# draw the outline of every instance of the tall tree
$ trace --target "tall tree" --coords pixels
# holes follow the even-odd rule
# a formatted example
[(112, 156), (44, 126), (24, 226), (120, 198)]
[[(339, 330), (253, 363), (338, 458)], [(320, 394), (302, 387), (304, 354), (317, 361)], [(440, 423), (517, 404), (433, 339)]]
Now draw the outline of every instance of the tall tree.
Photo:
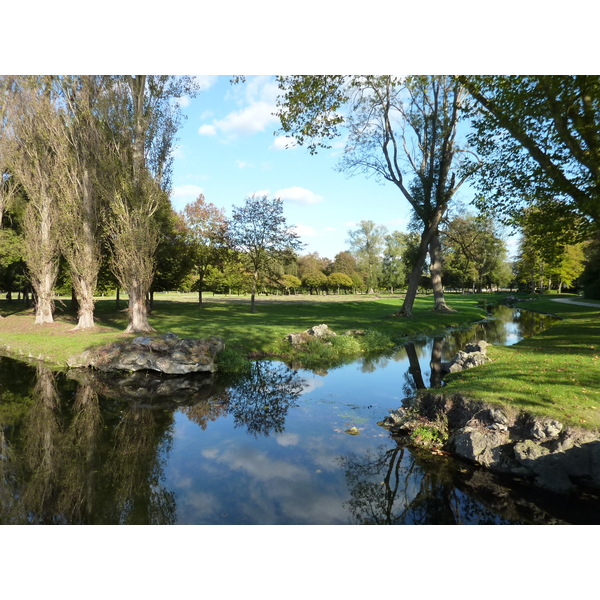
[(266, 196), (253, 196), (246, 198), (243, 206), (233, 208), (232, 217), (230, 223), (229, 237), (234, 248), (244, 253), (251, 266), (252, 272), (251, 312), (256, 313), (255, 299), (259, 275), (267, 271), (272, 260), (284, 257), (288, 252), (300, 249), (302, 245), (297, 235), (287, 223), (283, 213), (283, 202), (279, 199), (270, 199)]
[(387, 229), (381, 225), (376, 225), (373, 221), (367, 220), (363, 220), (358, 224), (357, 228), (348, 232), (348, 242), (352, 251), (356, 257), (359, 269), (363, 270), (365, 274), (365, 282), (367, 286), (367, 293), (374, 293), (374, 289), (378, 284), (379, 278), (381, 273), (382, 259), (382, 255), (384, 244), (384, 239), (387, 233)]
[(196, 93), (190, 78), (136, 75), (114, 78), (112, 89), (115, 118), (113, 124), (115, 131), (112, 169), (119, 174), (113, 180), (109, 232), (113, 258), (112, 264), (116, 277), (129, 296), (129, 323), (126, 332), (139, 332), (152, 331), (148, 318), (146, 299), (151, 287), (155, 266), (154, 256), (159, 242), (159, 234), (155, 216), (161, 204), (168, 201), (172, 159), (171, 148), (181, 117), (177, 97)]
[(94, 326), (94, 297), (101, 261), (100, 215), (102, 211), (102, 189), (105, 182), (102, 173), (102, 158), (108, 152), (104, 118), (106, 107), (101, 106), (106, 100), (106, 78), (94, 76), (74, 76), (56, 78), (57, 93), (61, 99), (59, 109), (63, 130), (52, 140), (54, 153), (62, 166), (55, 174), (59, 187), (61, 201), (58, 205), (58, 226), (61, 232), (59, 239), (61, 251), (68, 263), (78, 307), (78, 323), (75, 329), (86, 329)]
[(382, 262), (382, 282), (389, 288), (391, 293), (394, 293), (394, 289), (405, 285), (406, 281), (406, 266), (403, 260), (407, 247), (408, 239), (408, 234), (398, 231), (394, 231), (384, 237), (384, 248)]
[(25, 243), (25, 258), (35, 293), (35, 324), (53, 323), (54, 297), (54, 287), (58, 271), (58, 261), (59, 255), (57, 221), (57, 207), (59, 196), (55, 175), (63, 166), (53, 149), (53, 141), (61, 134), (62, 124), (55, 107), (51, 76), (36, 77), (26, 76), (12, 82), (10, 93), (5, 96), (9, 114), (11, 140), (11, 172), (24, 190), (28, 200), (23, 217), (23, 230)]
[(218, 265), (226, 243), (227, 221), (223, 210), (211, 203), (206, 202), (205, 196), (201, 193), (195, 201), (186, 205), (183, 212), (186, 225), (190, 234), (191, 247), (196, 273), (198, 277), (198, 300), (202, 305), (202, 294), (204, 289), (206, 276), (210, 268)]
[(572, 229), (585, 235), (591, 228), (598, 228), (600, 221), (600, 75), (562, 75), (557, 76), (464, 76), (459, 78), (475, 101), (472, 118), (475, 130), (470, 139), (485, 160), (485, 165), (476, 181), (486, 197), (481, 201), (512, 220), (519, 217), (523, 206), (535, 203), (546, 213), (545, 228), (558, 220), (564, 224), (555, 233), (565, 232), (572, 237)]
[[(407, 293), (402, 307), (398, 314), (410, 316), (429, 247), (449, 203), (458, 189), (478, 167), (479, 163), (457, 143), (457, 129), (465, 94), (457, 79), (445, 76), (413, 76), (402, 79), (386, 76), (293, 76), (278, 78), (281, 90), (278, 113), (284, 132), (295, 136), (300, 144), (308, 142), (311, 153), (324, 146), (339, 133), (342, 123), (348, 126), (349, 136), (340, 166), (345, 172), (372, 174), (395, 185), (421, 220), (421, 240), (417, 260), (409, 278)], [(411, 177), (420, 190), (420, 198), (410, 191)], [(448, 310), (442, 295), (436, 305), (437, 310)], [(340, 109), (346, 105), (349, 115), (343, 116)]]

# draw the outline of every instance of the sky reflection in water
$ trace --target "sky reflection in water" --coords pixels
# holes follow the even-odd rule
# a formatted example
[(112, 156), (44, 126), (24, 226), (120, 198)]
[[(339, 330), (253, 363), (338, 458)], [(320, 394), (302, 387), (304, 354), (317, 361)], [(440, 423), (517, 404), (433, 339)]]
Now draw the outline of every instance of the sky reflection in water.
[[(446, 458), (416, 455), (398, 446), (377, 423), (401, 405), (403, 398), (432, 381), (431, 356), (435, 348), (446, 361), (468, 342), (483, 338), (493, 343), (510, 343), (541, 325), (533, 313), (502, 308), (494, 321), (438, 339), (423, 339), (388, 356), (362, 360), (324, 373), (292, 370), (278, 362), (256, 362), (251, 376), (230, 383), (191, 378), (185, 392), (124, 400), (123, 377), (108, 382), (100, 376), (77, 375), (78, 381), (2, 358), (3, 385), (1, 399), (0, 523), (275, 524), (432, 523), (478, 523), (569, 522), (568, 510), (560, 504), (540, 508), (538, 499), (514, 490), (508, 494), (499, 480)], [(141, 388), (156, 389), (153, 379), (145, 375), (126, 391), (139, 394)], [(351, 428), (358, 428), (359, 436), (346, 433)]]

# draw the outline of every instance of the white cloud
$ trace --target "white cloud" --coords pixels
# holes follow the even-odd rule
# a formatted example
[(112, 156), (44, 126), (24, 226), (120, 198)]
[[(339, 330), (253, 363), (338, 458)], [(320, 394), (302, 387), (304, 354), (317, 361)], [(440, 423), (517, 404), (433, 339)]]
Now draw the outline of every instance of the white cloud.
[(247, 168), (252, 168), (254, 165), (251, 163), (245, 161), (239, 160), (237, 160), (236, 163), (238, 167), (238, 168), (242, 169)]
[(272, 77), (260, 76), (247, 78), (246, 82), (240, 86), (232, 86), (231, 93), (236, 102), (240, 106), (239, 110), (232, 111), (223, 118), (213, 120), (211, 125), (205, 125), (199, 129), (199, 133), (213, 135), (219, 132), (230, 138), (251, 135), (262, 132), (278, 123), (279, 119), (273, 115), (276, 109), (276, 100), (278, 92), (278, 87)]
[(297, 147), (297, 142), (294, 137), (286, 136), (278, 136), (274, 141), (271, 147), (275, 150), (279, 150), (292, 149)]
[(176, 210), (195, 200), (204, 190), (199, 186), (191, 184), (184, 184), (186, 185), (174, 186), (171, 192), (171, 198), (175, 206), (174, 207)]
[(215, 84), (217, 80), (217, 76), (211, 75), (201, 75), (199, 76), (194, 76), (193, 78), (195, 82), (198, 86), (200, 91), (206, 91)]
[(332, 232), (337, 231), (337, 228), (333, 227), (327, 227), (323, 229), (325, 230), (323, 231), (328, 232)]
[(211, 136), (215, 136), (217, 132), (217, 128), (213, 125), (205, 124), (206, 125), (202, 125), (198, 130), (199, 135)]
[(275, 436), (276, 441), (278, 445), (286, 447), (289, 446), (295, 446), (298, 444), (300, 437), (298, 434), (294, 434), (285, 432)]
[(296, 186), (279, 190), (274, 195), (284, 201), (292, 202), (304, 205), (310, 205), (319, 203), (323, 201), (323, 197), (318, 195), (307, 189)]
[(183, 108), (189, 106), (191, 102), (191, 100), (189, 96), (183, 96), (179, 98), (178, 101), (179, 106)]
[(291, 228), (291, 230), (301, 237), (314, 237), (318, 235), (315, 230), (312, 226), (304, 225), (300, 225), (296, 225)]
[(175, 158), (181, 159), (184, 158), (184, 153), (182, 148), (180, 145), (176, 145), (172, 147), (171, 151), (171, 155)]
[(214, 122), (214, 127), (225, 134), (235, 137), (245, 135), (250, 135), (264, 131), (269, 126), (279, 121), (273, 114), (274, 106), (268, 102), (258, 101), (239, 111), (232, 112), (223, 119)]

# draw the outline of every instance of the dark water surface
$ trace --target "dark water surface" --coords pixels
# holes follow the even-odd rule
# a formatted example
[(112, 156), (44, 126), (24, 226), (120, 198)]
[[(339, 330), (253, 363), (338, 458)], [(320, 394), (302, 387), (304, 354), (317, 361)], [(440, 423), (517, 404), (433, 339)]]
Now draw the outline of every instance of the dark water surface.
[[(549, 317), (499, 306), (492, 319), (464, 331), (455, 331), (442, 338), (420, 340), (388, 356), (361, 360), (324, 373), (290, 369), (280, 362), (255, 362), (251, 376), (229, 381), (199, 377), (166, 379), (143, 375), (107, 379), (99, 376), (55, 374), (42, 366), (31, 366), (6, 358), (0, 358), (0, 523), (134, 524), (408, 524), (600, 523), (600, 502), (595, 496), (554, 496), (445, 457), (415, 453), (399, 446), (378, 423), (418, 388), (439, 382), (439, 370), (430, 366), (432, 357), (447, 361), (468, 342), (483, 339), (496, 344), (511, 344), (546, 327)], [(358, 435), (346, 433), (356, 427)]]

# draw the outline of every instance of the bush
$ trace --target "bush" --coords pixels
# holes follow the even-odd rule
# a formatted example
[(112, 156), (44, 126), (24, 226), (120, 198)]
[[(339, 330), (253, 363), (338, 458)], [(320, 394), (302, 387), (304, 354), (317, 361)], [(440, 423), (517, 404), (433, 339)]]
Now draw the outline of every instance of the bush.
[(216, 360), (218, 371), (223, 373), (238, 374), (249, 374), (252, 366), (252, 361), (247, 358), (244, 354), (237, 350), (226, 348), (216, 356)]
[(368, 330), (362, 339), (362, 344), (364, 352), (376, 352), (391, 349), (394, 345), (393, 341), (384, 333), (374, 330)]

